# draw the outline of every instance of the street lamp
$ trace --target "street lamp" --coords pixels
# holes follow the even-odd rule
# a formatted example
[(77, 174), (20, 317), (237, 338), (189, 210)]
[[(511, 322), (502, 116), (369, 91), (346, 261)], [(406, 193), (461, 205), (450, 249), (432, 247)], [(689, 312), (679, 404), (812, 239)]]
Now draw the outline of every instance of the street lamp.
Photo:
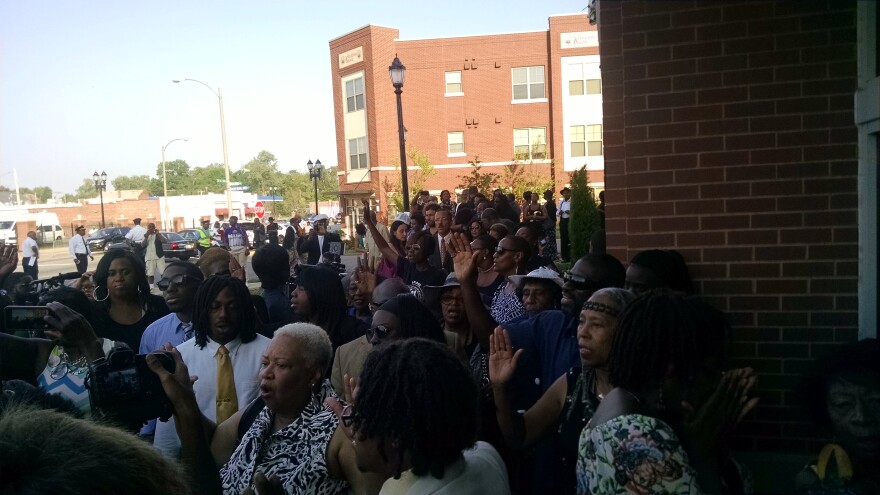
[(403, 124), (401, 94), (405, 76), (405, 67), (396, 55), (389, 69), (391, 80), (395, 90), (397, 105), (398, 123), (399, 145), (402, 185), (403, 203), (406, 210), (410, 208), (409, 198), (405, 143), (405, 129)]
[(224, 108), (223, 103), (222, 90), (219, 88), (215, 91), (212, 87), (201, 81), (188, 78), (181, 80), (172, 80), (173, 83), (179, 83), (183, 81), (189, 81), (199, 83), (207, 88), (218, 97), (219, 103), (220, 117), (221, 133), (223, 152), (226, 186), (227, 210), (227, 218), (232, 215), (231, 185), (230, 180), (230, 171), (228, 161), (227, 144), (225, 126)]
[(312, 179), (314, 184), (315, 202), (315, 214), (318, 214), (318, 180), (321, 178), (323, 167), (319, 159), (313, 164), (310, 159), (307, 163), (307, 167), (309, 171), (309, 175)]
[(169, 217), (168, 194), (167, 184), (166, 169), (165, 151), (168, 146), (172, 143), (176, 141), (189, 141), (185, 138), (177, 138), (168, 142), (166, 145), (162, 146), (162, 161), (163, 181), (164, 203), (164, 220), (163, 225), (167, 229), (168, 227), (166, 223)]
[(275, 216), (275, 212), (274, 208), (275, 204), (275, 197), (277, 190), (278, 192), (278, 187), (276, 186), (268, 186), (268, 191), (271, 195), (272, 206), (271, 209), (273, 218)]
[(101, 224), (101, 228), (105, 228), (105, 221), (103, 199), (103, 191), (106, 190), (107, 175), (104, 171), (99, 175), (96, 170), (92, 176), (94, 183), (96, 189), (100, 196), (101, 213), (102, 219)]

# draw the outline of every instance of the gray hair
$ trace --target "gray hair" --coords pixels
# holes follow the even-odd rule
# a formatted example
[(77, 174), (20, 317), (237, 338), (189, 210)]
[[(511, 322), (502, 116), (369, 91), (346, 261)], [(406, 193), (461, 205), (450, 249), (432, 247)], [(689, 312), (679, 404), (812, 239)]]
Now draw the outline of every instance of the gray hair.
[(622, 313), (630, 303), (636, 299), (637, 295), (626, 289), (610, 287), (612, 288), (604, 288), (594, 292), (590, 299), (597, 296), (602, 296), (607, 298), (611, 301), (613, 306), (617, 309), (619, 313)]
[(303, 357), (307, 362), (308, 366), (317, 368), (323, 371), (327, 369), (330, 363), (332, 355), (332, 345), (328, 335), (321, 327), (308, 323), (292, 323), (275, 330), (273, 338), (280, 336), (288, 336), (298, 340), (304, 347)]

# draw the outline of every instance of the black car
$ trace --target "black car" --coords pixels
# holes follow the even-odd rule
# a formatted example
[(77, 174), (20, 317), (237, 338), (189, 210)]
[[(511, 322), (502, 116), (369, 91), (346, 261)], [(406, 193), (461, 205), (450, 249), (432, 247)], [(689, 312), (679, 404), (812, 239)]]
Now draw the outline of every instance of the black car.
[(103, 251), (113, 244), (117, 244), (125, 241), (125, 236), (131, 229), (128, 227), (110, 227), (99, 230), (85, 239), (91, 251)]
[(197, 245), (197, 241), (188, 239), (175, 232), (160, 232), (165, 240), (162, 246), (165, 258), (177, 258), (186, 262), (189, 258), (198, 256)]

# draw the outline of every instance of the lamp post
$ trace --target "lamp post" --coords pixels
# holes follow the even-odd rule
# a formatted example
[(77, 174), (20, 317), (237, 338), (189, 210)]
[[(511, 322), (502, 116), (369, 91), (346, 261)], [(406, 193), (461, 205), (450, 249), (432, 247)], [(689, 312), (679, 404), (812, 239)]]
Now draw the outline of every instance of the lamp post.
[(405, 146), (405, 129), (403, 123), (401, 94), (405, 76), (405, 67), (396, 55), (389, 69), (392, 84), (395, 90), (397, 105), (398, 123), (399, 145), (401, 172), (401, 182), (404, 208), (408, 211), (410, 209), (406, 157)]
[(177, 138), (170, 141), (163, 146), (162, 147), (162, 160), (163, 182), (164, 204), (164, 211), (163, 226), (167, 229), (169, 228), (165, 222), (168, 222), (169, 215), (168, 196), (166, 169), (165, 151), (168, 146), (172, 143), (176, 141), (189, 141), (185, 138)]
[(309, 171), (309, 175), (312, 179), (314, 184), (315, 202), (315, 214), (318, 215), (318, 186), (317, 188), (318, 180), (321, 178), (323, 167), (319, 159), (313, 164), (310, 159), (307, 163), (307, 167)]
[(105, 221), (103, 199), (103, 191), (106, 190), (107, 175), (104, 171), (99, 175), (96, 170), (92, 176), (96, 190), (99, 192), (100, 200), (102, 221), (101, 222), (101, 228), (103, 229), (105, 226)]
[(272, 206), (271, 209), (273, 218), (275, 216), (275, 212), (274, 208), (275, 204), (275, 196), (278, 189), (278, 187), (276, 186), (268, 186), (268, 191), (271, 195)]
[(193, 79), (188, 78), (181, 80), (172, 80), (173, 84), (188, 81), (195, 82), (200, 84), (207, 88), (218, 97), (219, 104), (220, 118), (221, 133), (226, 183), (227, 213), (227, 218), (232, 215), (231, 185), (230, 180), (230, 171), (228, 161), (227, 144), (225, 126), (224, 108), (223, 103), (222, 90), (219, 88), (215, 91), (212, 87), (201, 81)]

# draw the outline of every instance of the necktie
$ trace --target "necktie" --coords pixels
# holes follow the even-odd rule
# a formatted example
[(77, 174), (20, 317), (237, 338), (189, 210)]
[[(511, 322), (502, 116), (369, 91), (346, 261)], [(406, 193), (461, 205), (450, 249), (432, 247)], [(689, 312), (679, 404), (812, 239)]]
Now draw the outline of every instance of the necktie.
[(181, 322), (178, 327), (178, 331), (182, 331), (184, 334), (184, 341), (191, 339), (193, 336), (193, 327), (191, 322), (189, 323)]
[(233, 369), (228, 349), (221, 345), (218, 350), (217, 355), (217, 382), (216, 405), (216, 422), (218, 425), (237, 412), (238, 402), (235, 386)]
[(445, 242), (445, 238), (441, 236), (440, 241), (440, 249), (441, 265), (445, 265), (447, 252)]

